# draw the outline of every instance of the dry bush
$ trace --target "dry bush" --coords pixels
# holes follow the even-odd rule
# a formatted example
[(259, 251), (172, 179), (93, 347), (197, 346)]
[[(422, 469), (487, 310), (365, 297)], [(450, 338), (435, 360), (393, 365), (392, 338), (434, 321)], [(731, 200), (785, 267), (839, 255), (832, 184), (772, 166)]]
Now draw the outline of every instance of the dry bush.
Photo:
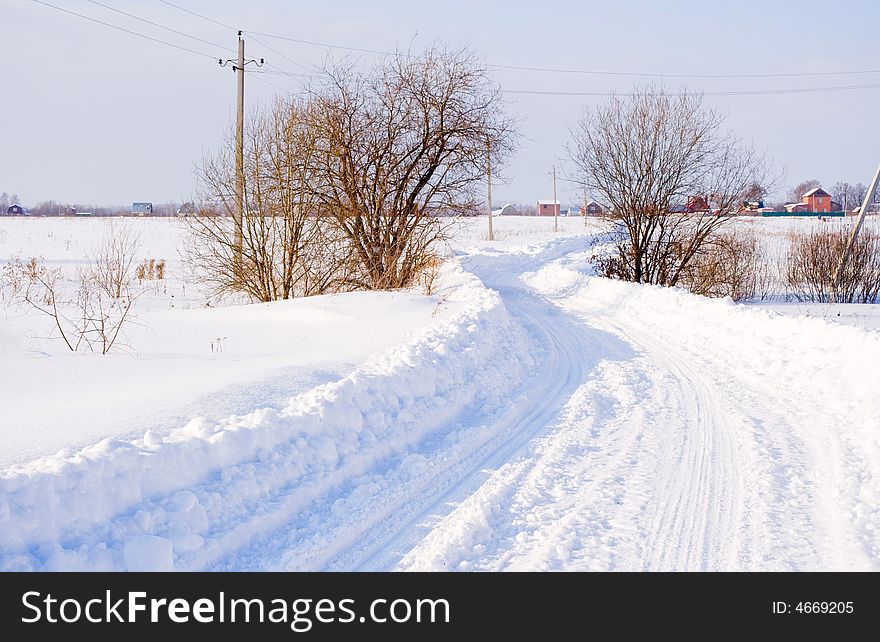
[(680, 284), (697, 294), (712, 297), (729, 297), (737, 301), (766, 298), (769, 294), (772, 282), (771, 266), (754, 231), (743, 229), (736, 229), (715, 234), (706, 239), (683, 276)]
[(102, 242), (95, 248), (90, 256), (90, 276), (101, 290), (109, 297), (115, 299), (122, 298), (131, 281), (136, 256), (139, 252), (140, 242), (138, 237), (131, 228), (111, 221)]
[(43, 258), (32, 257), (23, 261), (19, 255), (16, 255), (3, 266), (2, 279), (3, 284), (8, 291), (10, 300), (15, 300), (22, 292), (29, 282), (34, 280), (43, 273), (47, 271), (42, 262)]
[(789, 234), (789, 250), (785, 265), (785, 280), (790, 294), (799, 301), (849, 303), (877, 303), (880, 298), (880, 236), (875, 231), (863, 229), (851, 250), (848, 261), (840, 275), (839, 282), (835, 292), (832, 282), (850, 235), (849, 229), (796, 231)]
[(139, 294), (131, 292), (126, 284), (122, 284), (119, 296), (112, 296), (94, 277), (96, 267), (93, 263), (89, 269), (79, 271), (75, 288), (72, 293), (66, 286), (60, 268), (49, 268), (40, 260), (33, 258), (26, 260), (15, 258), (4, 267), (4, 276), (8, 281), (16, 284), (17, 299), (33, 310), (51, 318), (59, 337), (71, 351), (76, 352), (81, 350), (96, 351), (106, 354), (115, 346), (119, 346), (124, 326), (132, 320), (132, 307)]
[(145, 259), (136, 267), (135, 275), (140, 284), (145, 281), (158, 280), (164, 280), (165, 274), (166, 263), (164, 259), (158, 259), (151, 258)]
[(424, 265), (419, 267), (419, 276), (418, 280), (420, 288), (426, 295), (433, 295), (435, 291), (435, 285), (438, 274), (443, 261), (439, 255), (431, 253), (425, 256), (425, 261)]

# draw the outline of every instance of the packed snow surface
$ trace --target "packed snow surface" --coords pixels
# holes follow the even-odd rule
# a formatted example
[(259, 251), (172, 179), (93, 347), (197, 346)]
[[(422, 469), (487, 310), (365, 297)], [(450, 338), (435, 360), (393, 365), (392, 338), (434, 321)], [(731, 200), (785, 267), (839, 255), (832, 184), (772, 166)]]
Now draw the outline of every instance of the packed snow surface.
[[(435, 292), (361, 293), (249, 306), (205, 306), (205, 294), (185, 286), (180, 261), (169, 262), (169, 282), (154, 292), (129, 338), (133, 351), (112, 356), (65, 354), (11, 307), (0, 327), (0, 438), (0, 569), (21, 570), (880, 570), (880, 393), (876, 391), (880, 346), (871, 306), (759, 306), (701, 298), (682, 291), (611, 281), (594, 276), (589, 260), (604, 237), (601, 222), (563, 219), (560, 233), (552, 233), (552, 219), (497, 219), (498, 241), (485, 242), (481, 219), (469, 223), (457, 233)], [(86, 242), (72, 220), (47, 234), (43, 221), (1, 221), (0, 258), (41, 254), (59, 263), (79, 260)], [(170, 226), (145, 235), (170, 258), (177, 238)]]

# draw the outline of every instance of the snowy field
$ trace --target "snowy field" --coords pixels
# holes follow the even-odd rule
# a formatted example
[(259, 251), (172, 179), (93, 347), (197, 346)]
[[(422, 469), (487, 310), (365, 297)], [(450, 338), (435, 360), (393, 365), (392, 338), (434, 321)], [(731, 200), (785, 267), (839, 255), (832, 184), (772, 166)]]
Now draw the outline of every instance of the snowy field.
[[(125, 219), (140, 240), (142, 257), (167, 260), (165, 278), (147, 281), (123, 349), (109, 355), (72, 353), (53, 335), (50, 322), (3, 297), (0, 328), (0, 569), (11, 570), (608, 570), (880, 570), (880, 395), (875, 388), (880, 352), (880, 317), (873, 306), (804, 304), (779, 300), (745, 304), (700, 298), (685, 292), (597, 279), (589, 261), (606, 228), (600, 220), (562, 219), (557, 233), (550, 218), (495, 218), (496, 242), (487, 242), (484, 217), (460, 223), (434, 292), (352, 293), (268, 304), (222, 305), (193, 283), (182, 260), (182, 229), (176, 221)], [(0, 265), (14, 257), (44, 257), (47, 265), (75, 271), (106, 232), (107, 220), (0, 219)], [(736, 222), (759, 228), (763, 242), (781, 248), (792, 226), (846, 225), (850, 222), (776, 219)]]

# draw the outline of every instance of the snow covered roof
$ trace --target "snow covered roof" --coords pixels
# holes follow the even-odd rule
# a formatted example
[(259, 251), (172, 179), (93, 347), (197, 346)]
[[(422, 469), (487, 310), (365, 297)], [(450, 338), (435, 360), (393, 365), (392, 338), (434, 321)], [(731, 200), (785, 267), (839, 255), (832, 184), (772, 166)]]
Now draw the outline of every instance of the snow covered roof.
[(831, 196), (821, 188), (817, 187), (810, 190), (804, 194), (802, 198), (806, 198), (813, 195), (820, 196)]
[(536, 203), (539, 205), (560, 205), (559, 201), (547, 200), (540, 200)]

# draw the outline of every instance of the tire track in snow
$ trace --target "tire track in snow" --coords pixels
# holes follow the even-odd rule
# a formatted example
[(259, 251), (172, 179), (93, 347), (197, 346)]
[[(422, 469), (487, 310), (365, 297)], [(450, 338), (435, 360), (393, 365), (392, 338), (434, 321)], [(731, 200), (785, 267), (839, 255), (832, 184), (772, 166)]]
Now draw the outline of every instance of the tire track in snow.
[[(645, 370), (655, 381), (654, 388), (665, 393), (666, 418), (646, 424), (646, 430), (662, 429), (666, 444), (657, 452), (662, 461), (653, 493), (651, 516), (640, 529), (645, 542), (639, 557), (645, 570), (791, 570), (849, 568), (857, 554), (843, 552), (847, 538), (833, 519), (829, 525), (824, 513), (831, 507), (813, 484), (818, 469), (797, 429), (799, 423), (810, 423), (812, 411), (785, 391), (743, 376), (748, 373), (735, 368), (736, 355), (714, 354), (712, 346), (694, 342), (682, 321), (673, 291), (664, 291), (659, 301), (641, 301), (659, 290), (636, 289), (630, 285), (588, 278), (565, 266), (578, 263), (573, 256), (556, 262), (564, 269), (550, 281), (539, 279), (534, 283), (562, 306), (579, 314), (585, 322), (623, 337), (646, 357)], [(556, 278), (568, 283), (562, 290), (554, 285)], [(628, 296), (638, 296), (638, 305), (629, 305)], [(668, 309), (661, 308), (666, 299), (673, 305)], [(594, 290), (588, 285), (609, 284)]]
[(419, 458), (426, 472), (413, 478), (401, 473), (402, 461), (388, 462), (383, 473), (355, 479), (331, 505), (319, 501), (301, 513), (298, 519), (218, 561), (214, 568), (282, 570), (386, 569), (394, 566), (425, 534), (430, 526), (485, 483), (492, 470), (501, 466), (529, 443), (531, 439), (547, 429), (584, 378), (588, 367), (581, 348), (603, 334), (585, 327), (523, 286), (518, 275), (585, 243), (581, 238), (557, 243), (538, 255), (520, 254), (492, 257), (470, 257), (470, 268), (501, 295), (509, 314), (528, 334), (538, 366), (520, 389), (510, 391), (507, 410), (500, 415), (482, 415), (480, 409), (465, 409), (453, 430), (457, 438), (442, 443), (430, 438), (408, 453)]
[(622, 334), (631, 338), (633, 344), (642, 348), (652, 364), (664, 373), (674, 412), (669, 416), (666, 428), (666, 440), (656, 495), (655, 511), (649, 528), (644, 560), (644, 570), (708, 570), (731, 567), (737, 556), (737, 539), (730, 535), (740, 529), (743, 495), (740, 473), (742, 466), (734, 446), (730, 428), (711, 384), (662, 342), (629, 326), (621, 326)]

